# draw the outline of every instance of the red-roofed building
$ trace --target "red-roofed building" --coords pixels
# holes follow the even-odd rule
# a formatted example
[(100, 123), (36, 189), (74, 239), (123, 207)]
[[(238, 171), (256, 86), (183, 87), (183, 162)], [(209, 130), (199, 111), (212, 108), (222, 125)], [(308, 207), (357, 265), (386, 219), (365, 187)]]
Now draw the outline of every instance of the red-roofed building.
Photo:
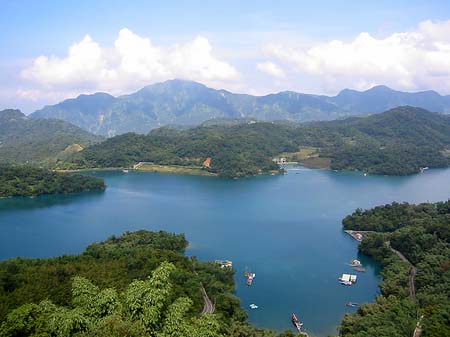
[(211, 163), (212, 159), (213, 158), (209, 157), (203, 162), (203, 167), (209, 168), (211, 167)]

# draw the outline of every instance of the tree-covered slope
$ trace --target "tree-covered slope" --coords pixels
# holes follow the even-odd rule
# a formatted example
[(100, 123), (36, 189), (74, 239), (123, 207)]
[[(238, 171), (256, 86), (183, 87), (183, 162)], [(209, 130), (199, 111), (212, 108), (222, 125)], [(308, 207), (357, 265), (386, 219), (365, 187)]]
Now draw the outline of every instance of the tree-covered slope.
[(105, 185), (103, 179), (78, 174), (60, 173), (53, 172), (48, 170), (34, 167), (0, 165), (0, 197), (23, 196), (36, 196), (44, 194), (58, 194), (77, 193), (85, 191), (97, 190), (101, 190), (105, 189)]
[(443, 96), (431, 91), (412, 93), (399, 92), (381, 85), (362, 92), (347, 89), (335, 96), (305, 94), (288, 91), (262, 96), (256, 96), (232, 93), (228, 91), (209, 88), (199, 83), (181, 80), (171, 80), (148, 86), (134, 93), (115, 98), (106, 94), (81, 95), (77, 98), (67, 100), (52, 106), (47, 106), (30, 116), (40, 118), (56, 118), (65, 120), (97, 134), (112, 136), (129, 132), (146, 134), (152, 129), (168, 125), (197, 125), (212, 119), (235, 118), (252, 118), (262, 121), (289, 120), (298, 122), (320, 120), (331, 120), (345, 116), (382, 112), (395, 107), (405, 105), (418, 106), (434, 112), (450, 113), (450, 96)]
[[(362, 252), (373, 257), (382, 264), (383, 282), (381, 286), (382, 295), (378, 297), (374, 304), (365, 304), (353, 315), (346, 315), (341, 325), (340, 335), (344, 337), (386, 336), (412, 336), (418, 322), (423, 331), (421, 337), (441, 337), (450, 336), (450, 201), (415, 205), (394, 203), (364, 211), (359, 209), (343, 220), (344, 229), (375, 231), (362, 241), (360, 248)], [(388, 247), (395, 249), (406, 257), (404, 261)]]
[(444, 167), (449, 165), (450, 127), (450, 116), (430, 112), (423, 109), (405, 106), (393, 109), (380, 114), (375, 114), (365, 118), (351, 118), (347, 120), (321, 123), (319, 127), (329, 127), (336, 130), (342, 137), (340, 145), (334, 147), (329, 155), (333, 158), (332, 169), (356, 169), (370, 173), (402, 175), (418, 172), (424, 167)]
[[(217, 263), (201, 262), (183, 255), (188, 243), (183, 236), (162, 232), (150, 232), (142, 230), (117, 237), (113, 236), (106, 241), (92, 244), (82, 254), (46, 259), (13, 259), (0, 262), (0, 337), (25, 336), (93, 336), (116, 337), (130, 336), (187, 337), (217, 337), (221, 336), (238, 337), (276, 337), (275, 332), (255, 328), (246, 323), (246, 316), (233, 292), (234, 287), (233, 270), (229, 268), (221, 268)], [(202, 285), (215, 305), (215, 313), (200, 315), (204, 305)], [(279, 336), (294, 336), (288, 333)]]
[(360, 170), (368, 173), (401, 175), (419, 172), (422, 167), (444, 167), (449, 165), (448, 150), (450, 143), (450, 120), (448, 116), (429, 112), (419, 108), (401, 107), (386, 112), (365, 117), (304, 125), (280, 123), (249, 122), (245, 124), (217, 125), (201, 127), (185, 130), (177, 130), (162, 128), (154, 130), (146, 136), (130, 133), (111, 138), (102, 143), (94, 145), (71, 157), (64, 165), (68, 168), (93, 167), (127, 167), (139, 162), (149, 162), (166, 165), (200, 165), (208, 157), (213, 158), (209, 171), (228, 177), (251, 175), (278, 169), (271, 159), (282, 153), (296, 153), (302, 146), (315, 148), (317, 157), (330, 160), (330, 168), (337, 169)]
[(28, 118), (18, 110), (4, 110), (0, 112), (0, 163), (22, 163), (27, 162), (42, 163), (52, 160), (54, 161), (58, 155), (64, 155), (64, 151), (69, 152), (77, 150), (100, 141), (102, 138), (94, 135), (74, 125), (61, 120)]

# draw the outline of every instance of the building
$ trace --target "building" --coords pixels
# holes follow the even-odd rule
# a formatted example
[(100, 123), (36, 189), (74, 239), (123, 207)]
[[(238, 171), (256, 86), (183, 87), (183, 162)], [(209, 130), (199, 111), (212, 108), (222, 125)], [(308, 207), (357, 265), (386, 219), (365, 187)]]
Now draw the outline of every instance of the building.
[(212, 159), (213, 158), (209, 157), (203, 162), (203, 167), (209, 168), (211, 167), (211, 163)]
[(282, 157), (278, 158), (274, 158), (272, 161), (280, 165), (283, 164), (287, 163), (287, 159), (285, 157)]

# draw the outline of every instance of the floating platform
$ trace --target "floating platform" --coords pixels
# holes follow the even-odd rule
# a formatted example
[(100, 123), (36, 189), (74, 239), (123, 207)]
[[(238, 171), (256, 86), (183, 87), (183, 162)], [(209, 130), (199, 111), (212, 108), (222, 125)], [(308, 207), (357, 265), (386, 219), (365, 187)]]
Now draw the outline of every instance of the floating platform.
[(348, 286), (352, 285), (357, 282), (357, 277), (356, 275), (348, 274), (342, 274), (342, 276), (338, 279), (340, 284)]

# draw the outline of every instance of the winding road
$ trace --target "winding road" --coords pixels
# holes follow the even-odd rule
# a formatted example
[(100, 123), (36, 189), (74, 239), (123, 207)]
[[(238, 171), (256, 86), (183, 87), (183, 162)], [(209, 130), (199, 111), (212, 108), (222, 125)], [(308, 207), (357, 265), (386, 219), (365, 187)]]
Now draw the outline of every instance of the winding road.
[[(388, 248), (397, 255), (400, 259), (404, 261), (410, 265), (409, 286), (409, 291), (411, 299), (415, 302), (416, 300), (416, 292), (415, 281), (417, 273), (417, 269), (402, 253), (391, 247), (390, 242), (390, 241), (385, 242), (385, 243)], [(423, 319), (423, 315), (422, 315), (417, 322), (416, 325), (413, 335), (413, 337), (420, 337), (422, 333), (421, 320)]]
[(411, 299), (416, 302), (416, 293), (415, 280), (417, 273), (417, 269), (402, 253), (391, 247), (390, 242), (391, 241), (386, 241), (385, 243), (388, 248), (398, 256), (399, 256), (401, 260), (402, 260), (410, 265), (409, 286), (409, 290)]
[(214, 313), (215, 309), (215, 305), (212, 303), (207, 294), (205, 289), (202, 284), (201, 288), (203, 296), (204, 304), (203, 311), (202, 309), (201, 315)]

